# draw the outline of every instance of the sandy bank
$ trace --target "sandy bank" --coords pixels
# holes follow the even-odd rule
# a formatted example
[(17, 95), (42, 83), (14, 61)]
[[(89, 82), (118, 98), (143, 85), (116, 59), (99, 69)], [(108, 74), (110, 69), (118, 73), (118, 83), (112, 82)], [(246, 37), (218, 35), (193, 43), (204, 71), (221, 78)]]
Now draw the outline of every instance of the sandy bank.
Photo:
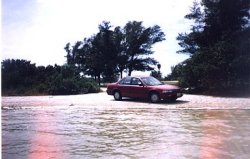
[(115, 101), (112, 96), (107, 95), (104, 89), (104, 92), (93, 94), (76, 95), (62, 96), (36, 96), (14, 97), (2, 97), (2, 109), (10, 108), (31, 107), (37, 107), (58, 106), (62, 106), (90, 108), (109, 108), (113, 109), (126, 108), (153, 108), (174, 109), (250, 109), (250, 98), (235, 98), (217, 97), (197, 95), (190, 95), (184, 94), (184, 96), (180, 98), (175, 102), (171, 103), (167, 102), (163, 102), (155, 104), (143, 100), (125, 99), (121, 101)]

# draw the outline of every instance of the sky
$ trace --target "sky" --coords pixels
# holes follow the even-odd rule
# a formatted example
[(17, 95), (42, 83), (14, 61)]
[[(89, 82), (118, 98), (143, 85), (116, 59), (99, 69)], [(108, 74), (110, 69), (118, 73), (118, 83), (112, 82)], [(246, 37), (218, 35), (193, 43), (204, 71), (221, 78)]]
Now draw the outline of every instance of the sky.
[(159, 25), (166, 36), (166, 40), (155, 44), (152, 49), (155, 53), (151, 57), (155, 58), (161, 65), (161, 71), (164, 77), (171, 72), (171, 67), (188, 58), (188, 55), (178, 54), (175, 52), (181, 49), (176, 38), (179, 33), (188, 32), (192, 23), (183, 17), (190, 12), (190, 8), (193, 4), (193, 0), (2, 0), (2, 56), (2, 60), (11, 58), (16, 59), (24, 59), (30, 61), (38, 66), (42, 65), (44, 66), (57, 64), (62, 66), (66, 61), (66, 53), (64, 49), (65, 45), (69, 42), (74, 45), (76, 41), (80, 41), (98, 32), (98, 25), (105, 21), (109, 21), (113, 27), (119, 26), (124, 27), (128, 21), (143, 21), (143, 26), (147, 27)]

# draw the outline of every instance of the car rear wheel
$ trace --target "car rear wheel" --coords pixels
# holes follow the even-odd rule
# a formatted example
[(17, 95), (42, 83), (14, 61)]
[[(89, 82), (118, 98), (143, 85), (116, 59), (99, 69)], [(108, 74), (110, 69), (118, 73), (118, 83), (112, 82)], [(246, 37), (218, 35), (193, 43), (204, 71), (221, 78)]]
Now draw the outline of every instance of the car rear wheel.
[(160, 101), (160, 97), (159, 96), (157, 93), (151, 93), (149, 97), (151, 102), (154, 103), (156, 103)]
[(115, 91), (113, 95), (114, 95), (114, 99), (117, 100), (121, 100), (122, 98), (121, 93), (119, 91)]

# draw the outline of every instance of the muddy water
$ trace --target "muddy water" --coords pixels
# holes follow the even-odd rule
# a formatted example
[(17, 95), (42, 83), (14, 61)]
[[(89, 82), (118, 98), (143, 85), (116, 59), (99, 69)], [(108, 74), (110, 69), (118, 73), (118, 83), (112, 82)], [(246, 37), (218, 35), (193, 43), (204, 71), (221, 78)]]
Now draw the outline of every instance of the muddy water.
[(48, 106), (44, 107), (5, 107), (2, 110), (2, 155), (3, 159), (35, 159), (54, 158), (67, 159), (90, 158), (173, 158), (183, 159), (228, 158), (250, 159), (250, 123), (250, 110), (245, 109), (225, 110), (211, 110), (181, 109), (147, 108), (124, 108), (120, 107), (114, 108), (97, 107), (55, 106)]

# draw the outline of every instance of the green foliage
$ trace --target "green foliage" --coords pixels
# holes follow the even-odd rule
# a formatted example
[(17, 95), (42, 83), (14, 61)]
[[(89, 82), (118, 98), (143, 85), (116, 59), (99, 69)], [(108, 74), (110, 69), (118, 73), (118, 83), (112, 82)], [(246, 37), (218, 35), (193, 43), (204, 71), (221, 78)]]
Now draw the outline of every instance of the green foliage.
[(250, 48), (250, 29), (249, 20), (250, 0), (202, 0), (200, 3), (195, 2), (190, 14), (186, 15), (186, 18), (194, 21), (194, 25), (192, 25), (190, 33), (182, 33), (176, 38), (179, 40), (179, 44), (183, 49), (177, 52), (180, 53), (186, 53), (190, 55), (191, 58), (177, 65), (172, 68), (172, 74), (168, 77), (170, 78), (179, 80), (182, 85), (186, 87), (196, 87), (205, 88), (211, 90), (222, 91), (236, 89), (241, 89), (250, 90), (250, 64), (250, 56), (249, 52)]
[(5, 88), (16, 87), (21, 84), (24, 86), (29, 86), (33, 81), (34, 80), (30, 77), (32, 76), (36, 73), (36, 69), (35, 65), (30, 63), (30, 61), (20, 60), (4, 60), (2, 63), (2, 87)]
[(158, 71), (155, 70), (151, 71), (150, 77), (151, 76), (152, 76), (156, 78), (161, 81), (162, 79), (163, 81), (161, 70), (160, 72), (161, 66), (161, 64), (157, 64)]
[(67, 64), (74, 69), (78, 70), (82, 73), (93, 77), (98, 80), (100, 86), (101, 75), (106, 82), (111, 82), (117, 80), (118, 73), (122, 77), (123, 71), (127, 70), (130, 76), (132, 71), (136, 70), (141, 71), (149, 70), (153, 70), (152, 64), (153, 65), (157, 64), (157, 61), (149, 56), (154, 53), (151, 49), (152, 45), (163, 40), (165, 35), (161, 30), (159, 26), (156, 25), (152, 27), (146, 28), (142, 26), (142, 22), (133, 21), (126, 24), (124, 28), (118, 26), (113, 29), (109, 22), (103, 22), (99, 27), (99, 32), (91, 37), (89, 38), (85, 38), (82, 42), (78, 42), (72, 46), (68, 43), (65, 47), (66, 52)]
[(158, 71), (153, 70), (152, 72), (151, 70), (150, 76), (152, 76), (159, 80), (162, 80), (162, 74)]
[(142, 26), (142, 22), (133, 21), (127, 23), (124, 28), (125, 42), (125, 52), (127, 53), (128, 59), (128, 66), (127, 64), (128, 71), (128, 75), (131, 75), (132, 71), (135, 70), (142, 71), (149, 70), (153, 70), (153, 66), (152, 68), (151, 65), (156, 65), (158, 61), (150, 57), (146, 57), (149, 55), (153, 54), (153, 52), (151, 49), (153, 44), (165, 40), (164, 38), (165, 34), (161, 31), (160, 27), (156, 25), (152, 27), (146, 28)]
[(57, 66), (59, 65), (43, 67), (43, 66), (36, 67), (35, 64), (31, 64), (30, 61), (22, 60), (16, 60), (12, 59), (11, 61), (10, 59), (2, 61), (2, 95), (36, 95), (41, 94), (62, 95), (99, 92), (100, 88), (94, 80), (81, 77), (75, 75), (74, 68), (67, 66)]

